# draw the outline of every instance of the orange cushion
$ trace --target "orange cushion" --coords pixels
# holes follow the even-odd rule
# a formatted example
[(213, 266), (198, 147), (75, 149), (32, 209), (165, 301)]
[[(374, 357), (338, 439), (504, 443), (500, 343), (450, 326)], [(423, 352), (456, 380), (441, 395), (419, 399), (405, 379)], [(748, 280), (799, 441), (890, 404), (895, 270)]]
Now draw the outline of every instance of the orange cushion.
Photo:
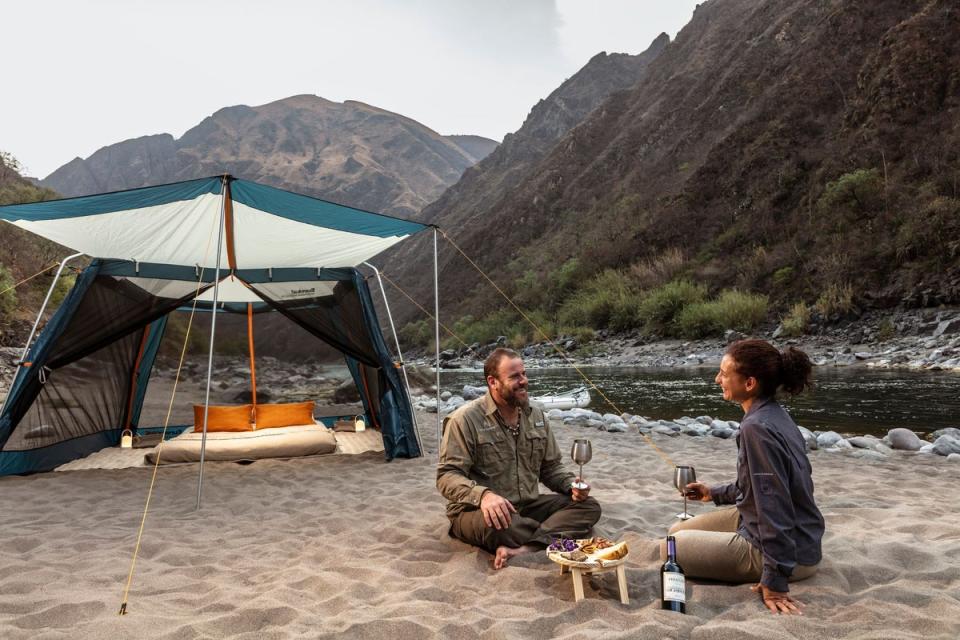
[[(253, 427), (251, 423), (252, 411), (252, 404), (244, 405), (209, 405), (207, 428), (207, 432), (229, 432), (252, 431)], [(204, 405), (193, 405), (194, 411), (194, 427), (196, 432), (203, 432)]]
[(315, 420), (313, 416), (315, 401), (307, 401), (296, 403), (261, 404), (256, 405), (256, 429), (314, 424)]

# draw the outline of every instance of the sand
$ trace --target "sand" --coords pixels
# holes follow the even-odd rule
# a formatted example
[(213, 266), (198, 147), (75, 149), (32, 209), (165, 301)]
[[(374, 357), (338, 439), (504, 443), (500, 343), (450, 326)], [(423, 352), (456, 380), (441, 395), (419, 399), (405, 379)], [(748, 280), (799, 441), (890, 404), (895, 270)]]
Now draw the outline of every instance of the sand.
[[(443, 501), (434, 487), (435, 416), (424, 416), (428, 458), (384, 462), (382, 454), (336, 455), (298, 460), (207, 464), (202, 509), (195, 511), (196, 464), (160, 469), (128, 600), (128, 616), (118, 615), (151, 473), (151, 469), (85, 470), (0, 479), (0, 637), (11, 640), (23, 638), (391, 638), (702, 638), (712, 640), (755, 638), (960, 638), (960, 494), (957, 490), (958, 465), (941, 458), (899, 454), (882, 463), (818, 451), (812, 453), (818, 501), (826, 518), (825, 559), (817, 576), (791, 589), (807, 605), (804, 617), (776, 617), (766, 611), (746, 587), (690, 581), (688, 616), (659, 611), (657, 543), (683, 504), (671, 485), (671, 470), (636, 433), (617, 434), (558, 427), (558, 440), (565, 451), (575, 435), (591, 437), (596, 455), (584, 471), (604, 509), (599, 532), (630, 543), (627, 567), (630, 605), (619, 604), (614, 573), (591, 578), (585, 585), (586, 600), (575, 604), (570, 580), (540, 554), (522, 557), (503, 571), (492, 570), (490, 555), (448, 538)], [(676, 462), (695, 465), (700, 479), (722, 482), (734, 478), (735, 443), (718, 439), (656, 436), (656, 443)], [(712, 508), (697, 503), (695, 513)]]

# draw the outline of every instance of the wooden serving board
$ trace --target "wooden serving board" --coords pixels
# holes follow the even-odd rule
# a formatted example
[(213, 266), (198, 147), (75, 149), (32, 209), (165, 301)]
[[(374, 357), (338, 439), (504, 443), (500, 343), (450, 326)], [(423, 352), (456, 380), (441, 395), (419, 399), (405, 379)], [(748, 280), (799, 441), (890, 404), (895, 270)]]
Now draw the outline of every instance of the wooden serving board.
[(613, 568), (623, 564), (629, 556), (629, 552), (621, 558), (613, 560), (598, 560), (590, 557), (585, 561), (578, 562), (565, 558), (560, 555), (563, 552), (553, 551), (548, 551), (547, 555), (550, 560), (562, 566), (580, 568), (578, 569), (588, 570)]

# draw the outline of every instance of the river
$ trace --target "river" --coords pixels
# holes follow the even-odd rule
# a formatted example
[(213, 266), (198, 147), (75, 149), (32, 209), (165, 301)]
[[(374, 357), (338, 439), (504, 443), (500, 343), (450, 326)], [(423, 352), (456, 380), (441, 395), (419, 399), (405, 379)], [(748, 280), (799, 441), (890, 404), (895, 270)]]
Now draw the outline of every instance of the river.
[[(815, 390), (784, 403), (797, 423), (812, 430), (834, 430), (844, 434), (872, 434), (883, 437), (892, 427), (905, 427), (922, 433), (946, 427), (960, 427), (960, 374), (947, 372), (870, 369), (858, 367), (815, 368)], [(668, 368), (585, 367), (581, 369), (620, 411), (614, 410), (596, 390), (592, 391), (591, 409), (601, 413), (627, 412), (655, 419), (672, 419), (684, 416), (707, 415), (724, 419), (741, 420), (742, 412), (739, 406), (723, 401), (718, 387), (714, 382), (715, 368)], [(574, 368), (529, 369), (531, 395), (552, 393), (583, 384), (583, 379)], [(464, 384), (482, 385), (482, 372), (457, 370), (441, 372), (441, 383), (444, 390), (460, 393)]]

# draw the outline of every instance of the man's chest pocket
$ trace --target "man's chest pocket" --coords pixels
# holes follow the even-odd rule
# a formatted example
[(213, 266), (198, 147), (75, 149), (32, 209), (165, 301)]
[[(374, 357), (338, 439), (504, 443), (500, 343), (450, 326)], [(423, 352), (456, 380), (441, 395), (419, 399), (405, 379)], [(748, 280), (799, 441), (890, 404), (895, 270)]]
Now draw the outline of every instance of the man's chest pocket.
[(530, 461), (530, 466), (538, 470), (545, 456), (547, 442), (546, 437), (540, 434), (528, 434), (524, 443), (524, 458)]
[(499, 439), (493, 433), (482, 433), (478, 439), (474, 469), (478, 472), (489, 477), (494, 476), (505, 466), (508, 458), (507, 443)]

